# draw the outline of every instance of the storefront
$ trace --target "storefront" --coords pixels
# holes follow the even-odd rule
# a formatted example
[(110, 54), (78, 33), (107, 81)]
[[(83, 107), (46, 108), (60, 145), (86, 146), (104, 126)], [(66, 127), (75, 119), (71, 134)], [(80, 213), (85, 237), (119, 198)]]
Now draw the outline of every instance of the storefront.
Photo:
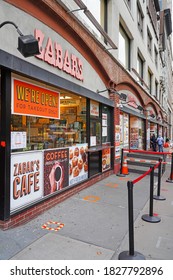
[[(58, 34), (28, 15), (28, 19), (32, 23), (30, 27), (40, 25), (40, 29), (33, 29), (34, 36), (39, 39), (41, 53), (31, 59), (32, 63), (28, 62), (18, 54), (16, 50), (7, 51), (4, 44), (4, 49), (0, 51), (0, 129), (1, 135), (0, 144), (0, 163), (1, 171), (0, 178), (1, 182), (0, 191), (0, 220), (7, 221), (18, 214), (43, 204), (57, 196), (83, 184), (89, 185), (91, 180), (102, 175), (107, 176), (113, 172), (113, 163), (114, 139), (111, 127), (114, 127), (114, 102), (109, 99), (108, 93), (104, 96), (98, 94), (96, 89), (105, 87), (104, 83), (89, 62), (68, 42)], [(25, 16), (20, 10), (21, 19)]]
[(138, 149), (145, 149), (145, 117), (143, 107), (142, 107), (140, 102), (136, 96), (130, 92), (128, 91), (123, 91), (123, 92), (126, 96), (126, 101), (120, 101), (120, 146), (121, 148)]
[(153, 135), (154, 134), (156, 138), (160, 135), (165, 138), (165, 136), (163, 124), (163, 120), (160, 114), (157, 114), (157, 113), (154, 107), (150, 105), (146, 107), (146, 114), (148, 122), (147, 131), (147, 150), (150, 150), (152, 148), (151, 145), (150, 140)]
[[(10, 131), (6, 132), (10, 134), (10, 147), (9, 152), (11, 160), (10, 167), (10, 214), (18, 211), (40, 201), (46, 197), (78, 184), (92, 177), (108, 170), (112, 168), (111, 158), (112, 142), (110, 129), (113, 109), (111, 101), (103, 97), (99, 98), (106, 103), (99, 102), (84, 95), (78, 95), (67, 90), (48, 85), (44, 82), (37, 81), (23, 76), (11, 73), (11, 115), (5, 116), (1, 115), (2, 123), (6, 120), (10, 121)], [(1, 98), (4, 93), (3, 89), (5, 85), (1, 79)], [(3, 99), (2, 97), (1, 112), (3, 112)], [(96, 98), (93, 93), (90, 97)], [(5, 167), (9, 170), (9, 165)]]

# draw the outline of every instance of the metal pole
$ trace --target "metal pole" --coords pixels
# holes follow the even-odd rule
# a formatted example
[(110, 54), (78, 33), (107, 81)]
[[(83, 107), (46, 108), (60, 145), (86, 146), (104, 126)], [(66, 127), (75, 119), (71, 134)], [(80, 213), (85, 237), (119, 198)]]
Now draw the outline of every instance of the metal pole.
[(124, 158), (124, 150), (122, 147), (121, 154), (121, 160), (120, 171), (117, 175), (117, 176), (124, 177), (126, 176), (123, 174), (122, 175), (122, 170)]
[(149, 168), (151, 169), (150, 176), (150, 195), (149, 210), (149, 214), (146, 214), (142, 215), (142, 219), (145, 221), (153, 223), (157, 223), (161, 221), (160, 217), (156, 216), (153, 216), (153, 199), (154, 183), (154, 167), (152, 166)]
[(166, 200), (166, 198), (160, 195), (161, 189), (161, 183), (162, 169), (162, 158), (159, 158), (159, 161), (160, 163), (158, 167), (158, 182), (157, 191), (157, 195), (153, 195), (153, 198), (157, 200)]
[(152, 216), (153, 216), (153, 197), (154, 183), (154, 167), (150, 166), (150, 168), (152, 168), (150, 175), (150, 202), (149, 215)]
[(167, 182), (171, 182), (172, 184), (173, 180), (173, 154), (172, 152), (171, 165), (171, 170), (170, 177), (165, 181)]
[(124, 151), (122, 147), (121, 154), (121, 161), (120, 174), (122, 174), (122, 169), (124, 157)]
[(158, 169), (158, 182), (157, 195), (160, 196), (161, 181), (161, 177), (162, 173), (161, 175), (162, 171), (162, 158), (160, 158), (159, 161), (160, 163)]
[(133, 212), (133, 183), (132, 181), (128, 181), (127, 183), (128, 191), (128, 209), (129, 225), (129, 255), (134, 255), (134, 229)]

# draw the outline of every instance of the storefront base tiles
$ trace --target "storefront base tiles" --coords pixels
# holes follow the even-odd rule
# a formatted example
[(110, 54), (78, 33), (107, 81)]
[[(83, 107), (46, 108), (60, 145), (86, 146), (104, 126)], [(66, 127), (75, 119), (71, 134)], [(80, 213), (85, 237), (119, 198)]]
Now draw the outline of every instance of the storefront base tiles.
[(107, 177), (113, 174), (113, 169), (109, 171), (105, 172), (98, 176), (91, 178), (91, 179), (84, 182), (79, 185), (74, 187), (54, 196), (49, 198), (45, 201), (40, 203), (39, 204), (34, 206), (29, 209), (23, 211), (10, 217), (10, 219), (5, 221), (0, 221), (0, 228), (4, 230), (6, 230), (10, 228), (18, 226), (27, 222), (28, 222), (44, 212), (53, 207), (59, 203), (77, 193), (86, 188), (91, 186), (97, 182), (102, 180)]

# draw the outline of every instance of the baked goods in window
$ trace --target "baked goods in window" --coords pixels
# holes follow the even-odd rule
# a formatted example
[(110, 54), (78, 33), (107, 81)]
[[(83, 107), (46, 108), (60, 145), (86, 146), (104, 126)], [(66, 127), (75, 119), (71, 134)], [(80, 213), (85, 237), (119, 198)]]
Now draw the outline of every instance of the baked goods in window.
[(79, 155), (79, 148), (77, 146), (74, 150), (74, 155), (78, 157)]
[(84, 147), (81, 147), (80, 150), (81, 157), (83, 155), (85, 151), (84, 152)]
[(88, 170), (88, 162), (85, 162), (84, 165), (84, 171), (87, 172)]
[(70, 149), (69, 154), (69, 158), (72, 159), (73, 157), (73, 153), (72, 149)]
[(77, 156), (74, 156), (72, 159), (72, 167), (73, 167), (77, 166), (78, 160)]
[(69, 173), (71, 176), (72, 172), (72, 167), (70, 163), (69, 168)]
[(79, 175), (79, 171), (80, 172), (78, 167), (76, 165), (73, 169), (73, 177), (77, 177)]
[(78, 168), (81, 169), (82, 169), (83, 165), (83, 161), (84, 160), (80, 159), (78, 161)]

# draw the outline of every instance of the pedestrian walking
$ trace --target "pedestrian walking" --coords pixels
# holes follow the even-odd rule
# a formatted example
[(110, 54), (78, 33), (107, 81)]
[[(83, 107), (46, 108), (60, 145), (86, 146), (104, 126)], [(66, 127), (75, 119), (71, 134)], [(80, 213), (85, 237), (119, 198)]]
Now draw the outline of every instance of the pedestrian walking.
[(151, 137), (150, 141), (152, 149), (154, 150), (152, 151), (156, 151), (157, 140), (155, 135), (154, 133)]
[(163, 148), (164, 140), (162, 136), (160, 134), (157, 139), (157, 141), (159, 152), (163, 152)]

